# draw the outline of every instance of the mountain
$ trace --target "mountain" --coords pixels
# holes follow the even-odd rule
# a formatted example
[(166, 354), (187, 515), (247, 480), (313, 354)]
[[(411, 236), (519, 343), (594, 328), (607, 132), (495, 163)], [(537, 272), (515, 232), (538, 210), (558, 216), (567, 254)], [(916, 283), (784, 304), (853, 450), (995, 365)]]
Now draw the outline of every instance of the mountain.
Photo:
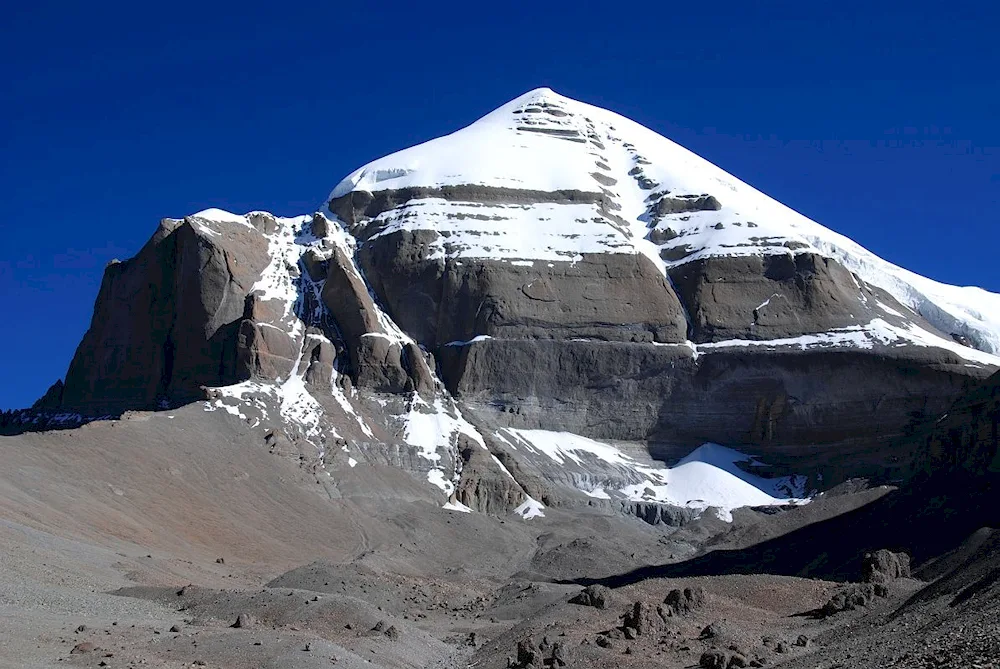
[[(677, 472), (664, 467), (708, 442), (748, 451), (777, 467), (775, 474), (808, 476), (810, 489), (858, 475), (897, 476), (901, 455), (892, 447), (924, 419), (944, 411), (970, 385), (1000, 366), (1000, 297), (974, 288), (952, 288), (906, 272), (767, 197), (671, 141), (619, 115), (537, 88), (490, 113), (463, 130), (377, 160), (346, 176), (316, 213), (291, 218), (207, 210), (181, 220), (166, 219), (136, 258), (107, 266), (90, 327), (63, 381), (55, 385), (37, 407), (57, 416), (119, 415), (123, 410), (156, 410), (204, 400), (207, 410), (225, 410), (252, 425), (267, 443), (292, 442), (304, 457), (332, 470), (366, 460), (386, 460), (435, 483), (452, 502), (484, 512), (543, 507), (550, 504), (619, 503), (628, 512), (659, 517), (663, 504), (702, 508), (716, 506), (724, 516), (733, 506), (726, 494), (678, 500)], [(806, 478), (788, 479), (783, 500), (805, 495)]]
[(997, 656), (996, 571), (1000, 295), (937, 284), (893, 265), (776, 202), (677, 145), (620, 116), (538, 88), (462, 130), (372, 162), (340, 181), (316, 212), (296, 217), (208, 210), (164, 221), (134, 258), (107, 266), (92, 321), (65, 375), (29, 410), (0, 414), (0, 666), (414, 667), (502, 667), (987, 666)]

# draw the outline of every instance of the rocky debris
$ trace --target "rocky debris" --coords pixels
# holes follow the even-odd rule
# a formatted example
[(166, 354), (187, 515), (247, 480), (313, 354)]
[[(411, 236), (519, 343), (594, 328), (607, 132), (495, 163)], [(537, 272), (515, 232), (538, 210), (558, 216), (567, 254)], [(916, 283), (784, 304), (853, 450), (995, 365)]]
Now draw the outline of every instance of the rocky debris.
[(679, 527), (697, 518), (701, 512), (693, 509), (670, 506), (651, 502), (635, 501), (621, 502), (622, 512), (627, 515), (633, 515), (651, 525), (657, 525), (662, 524), (673, 527)]
[(712, 639), (721, 636), (722, 632), (719, 622), (715, 622), (703, 627), (699, 634), (699, 639)]
[(910, 565), (910, 557), (905, 553), (896, 553), (884, 549), (865, 554), (862, 566), (862, 582), (886, 585), (899, 578), (907, 578), (911, 576)]
[(688, 587), (683, 589), (674, 589), (670, 591), (664, 599), (664, 603), (668, 608), (672, 615), (680, 616), (687, 615), (700, 608), (705, 604), (706, 596), (704, 589), (699, 587), (692, 588)]
[(544, 667), (562, 667), (567, 666), (569, 655), (568, 651), (564, 643), (560, 641), (551, 642), (545, 636), (536, 648), (531, 638), (527, 637), (518, 642), (516, 661), (512, 662), (508, 659), (508, 668), (513, 669), (540, 669)]
[(169, 629), (168, 631), (172, 633), (179, 633), (181, 630), (179, 626), (177, 625), (172, 625)]
[(82, 642), (77, 644), (71, 649), (70, 654), (78, 654), (94, 652), (100, 650), (98, 646), (92, 642)]
[(601, 585), (591, 585), (586, 587), (576, 595), (569, 599), (569, 603), (601, 609), (607, 608), (610, 597), (610, 589)]
[(811, 646), (811, 640), (805, 635), (800, 635), (795, 639), (794, 645), (798, 647), (807, 648)]
[(835, 594), (823, 605), (819, 611), (822, 616), (827, 617), (839, 613), (869, 606), (878, 597), (883, 598), (888, 596), (888, 591), (884, 585), (878, 584), (867, 583), (863, 584), (851, 584), (843, 588)]

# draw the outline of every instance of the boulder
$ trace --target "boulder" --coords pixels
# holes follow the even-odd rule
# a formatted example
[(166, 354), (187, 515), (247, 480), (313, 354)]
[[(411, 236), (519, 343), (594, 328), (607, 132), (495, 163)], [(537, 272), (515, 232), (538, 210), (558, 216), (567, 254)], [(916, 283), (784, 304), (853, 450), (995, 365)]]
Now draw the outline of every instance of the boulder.
[(910, 578), (910, 557), (905, 553), (898, 553), (883, 549), (874, 552), (866, 553), (863, 560), (862, 569), (862, 582), (885, 585), (899, 578)]
[(569, 603), (592, 607), (600, 609), (604, 609), (608, 607), (610, 596), (610, 589), (604, 586), (598, 585), (591, 585), (586, 587), (580, 592), (569, 600)]
[(624, 630), (634, 629), (637, 635), (648, 635), (657, 633), (666, 626), (668, 617), (672, 616), (672, 611), (659, 605), (655, 605), (641, 601), (636, 601), (624, 615), (622, 626)]
[(705, 602), (706, 596), (704, 589), (699, 587), (692, 588), (688, 587), (683, 589), (674, 589), (670, 591), (664, 599), (664, 603), (671, 614), (679, 616), (687, 615), (703, 606)]

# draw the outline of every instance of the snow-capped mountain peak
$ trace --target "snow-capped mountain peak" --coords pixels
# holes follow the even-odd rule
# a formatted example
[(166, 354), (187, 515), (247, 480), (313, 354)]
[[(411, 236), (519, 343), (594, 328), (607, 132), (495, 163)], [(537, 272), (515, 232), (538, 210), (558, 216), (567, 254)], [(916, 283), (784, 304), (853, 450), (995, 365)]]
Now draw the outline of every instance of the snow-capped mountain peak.
[(536, 88), (508, 102), (461, 130), (373, 161), (344, 178), (327, 198), (335, 214), (344, 213), (336, 204), (352, 193), (384, 193), (380, 201), (392, 200), (392, 206), (373, 208), (361, 236), (370, 237), (402, 230), (433, 230), (443, 236), (434, 249), (438, 258), (481, 258), (511, 262), (573, 260), (589, 253), (642, 253), (665, 273), (667, 269), (707, 258), (814, 254), (838, 261), (858, 279), (886, 291), (941, 331), (991, 354), (1000, 352), (1000, 296), (979, 289), (948, 286), (920, 276), (881, 259), (858, 244), (787, 207), (674, 142), (619, 114), (562, 96), (548, 88)]

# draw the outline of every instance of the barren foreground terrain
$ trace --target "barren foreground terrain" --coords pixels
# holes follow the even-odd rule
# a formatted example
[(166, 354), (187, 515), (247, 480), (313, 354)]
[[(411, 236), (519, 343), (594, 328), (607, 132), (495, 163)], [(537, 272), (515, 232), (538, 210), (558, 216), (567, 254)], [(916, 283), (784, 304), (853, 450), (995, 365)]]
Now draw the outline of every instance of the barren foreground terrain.
[(898, 491), (848, 485), (798, 509), (738, 512), (732, 526), (708, 519), (677, 528), (653, 526), (600, 509), (548, 510), (544, 519), (501, 518), (443, 510), (424, 487), (396, 468), (361, 463), (328, 476), (301, 465), (295, 454), (268, 451), (229, 414), (204, 412), (198, 404), (170, 412), (131, 414), (118, 421), (95, 422), (78, 429), (0, 437), (0, 667), (485, 667), (532, 666), (611, 667), (780, 666), (794, 667), (989, 666), (1000, 653), (994, 596), (996, 536), (984, 529), (916, 575), (925, 579), (899, 578), (852, 610), (825, 615), (820, 611), (836, 594), (867, 587), (847, 585), (857, 543), (843, 525), (869, 523)]

